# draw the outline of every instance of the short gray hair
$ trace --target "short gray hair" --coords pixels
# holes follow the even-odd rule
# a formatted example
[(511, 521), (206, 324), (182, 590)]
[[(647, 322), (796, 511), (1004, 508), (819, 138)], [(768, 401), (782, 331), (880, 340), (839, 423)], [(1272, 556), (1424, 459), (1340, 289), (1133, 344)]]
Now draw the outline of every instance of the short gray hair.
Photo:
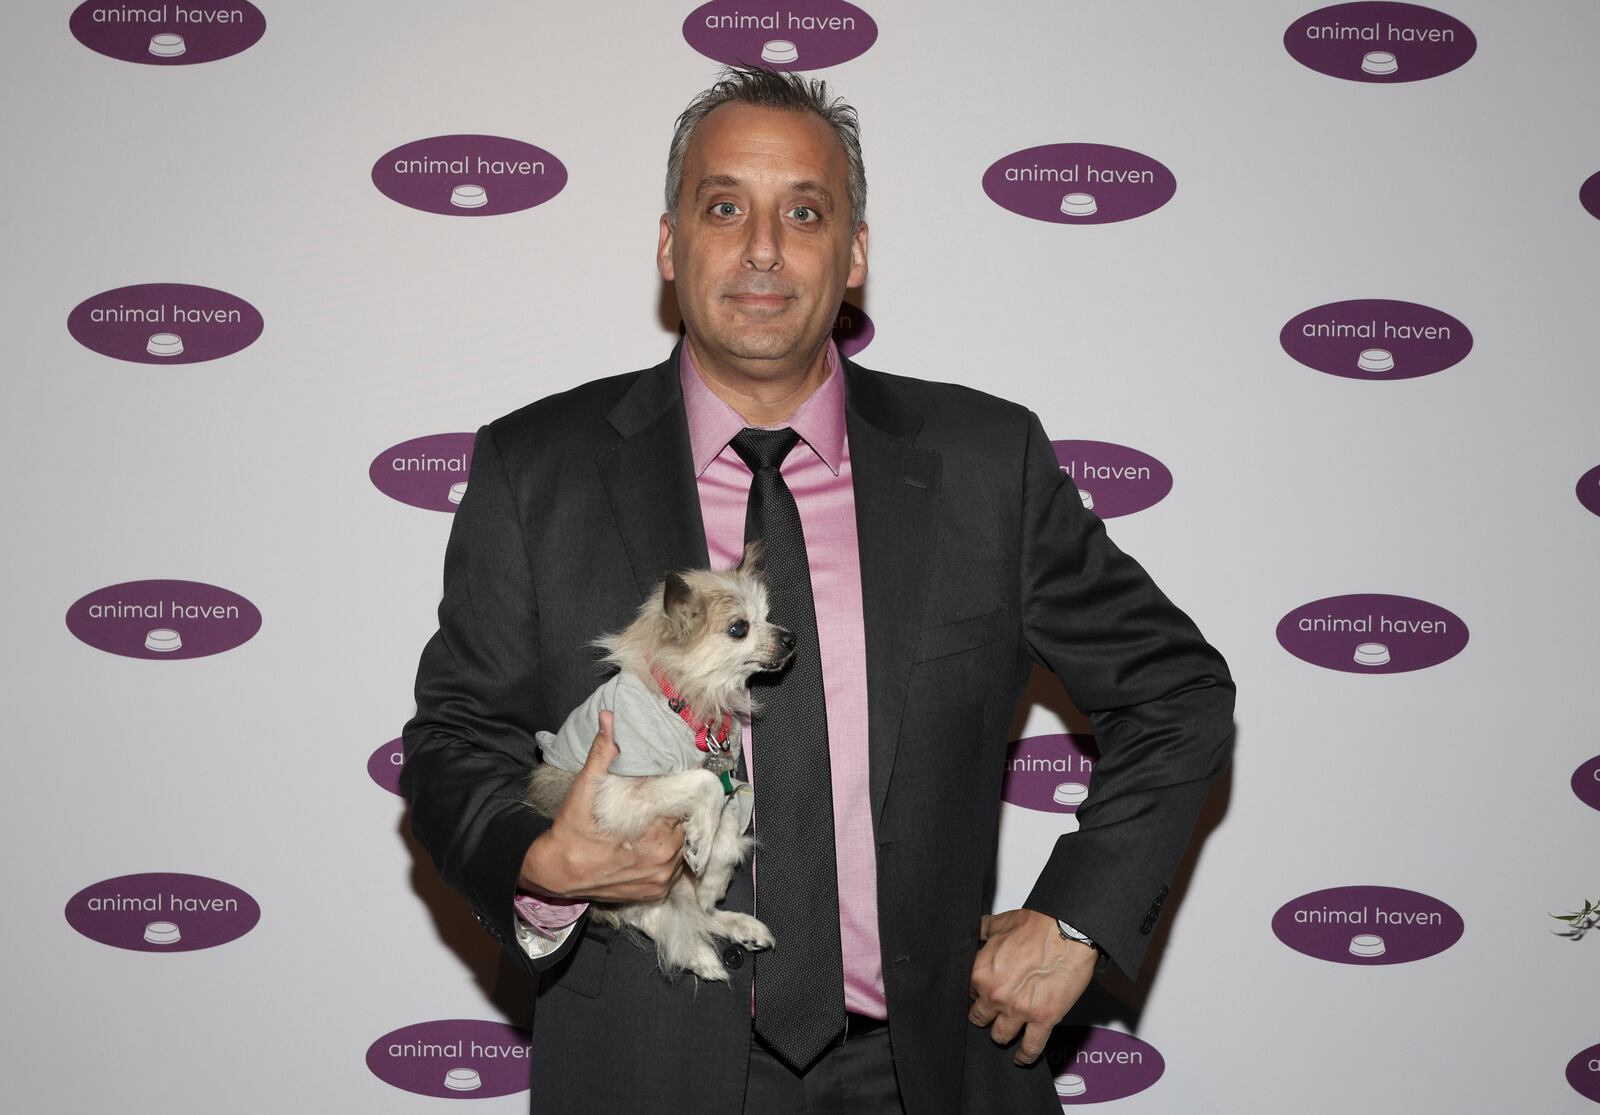
[(715, 109), (728, 102), (817, 114), (831, 129), (839, 140), (846, 156), (852, 232), (865, 220), (866, 180), (859, 138), (859, 124), (856, 110), (841, 98), (829, 99), (826, 81), (754, 66), (728, 66), (712, 86), (694, 98), (677, 120), (669, 151), (665, 189), (666, 212), (669, 222), (675, 222), (676, 210), (682, 188), (683, 168), (687, 147), (698, 124)]

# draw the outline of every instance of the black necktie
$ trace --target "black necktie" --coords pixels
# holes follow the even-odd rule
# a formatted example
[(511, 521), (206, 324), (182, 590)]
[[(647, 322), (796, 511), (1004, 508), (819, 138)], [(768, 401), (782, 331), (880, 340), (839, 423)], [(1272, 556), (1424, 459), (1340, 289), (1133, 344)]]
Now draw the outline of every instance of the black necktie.
[(794, 429), (766, 430), (746, 428), (731, 443), (754, 474), (747, 507), (745, 540), (761, 539), (769, 591), (769, 619), (793, 632), (797, 643), (792, 664), (776, 678), (753, 678), (753, 693), (761, 709), (751, 724), (758, 833), (756, 913), (773, 932), (777, 948), (755, 956), (756, 1031), (774, 1052), (798, 1072), (808, 1067), (836, 1038), (845, 1022), (832, 795), (826, 714), (814, 604), (805, 544), (797, 505), (778, 468), (799, 439)]

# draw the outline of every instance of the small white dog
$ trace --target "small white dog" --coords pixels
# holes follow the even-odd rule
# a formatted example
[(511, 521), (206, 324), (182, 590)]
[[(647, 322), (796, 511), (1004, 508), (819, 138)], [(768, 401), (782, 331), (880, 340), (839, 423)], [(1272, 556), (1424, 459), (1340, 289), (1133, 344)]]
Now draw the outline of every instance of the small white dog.
[(713, 938), (730, 939), (751, 950), (774, 946), (768, 927), (751, 915), (716, 908), (753, 843), (746, 833), (752, 812), (751, 786), (732, 777), (741, 743), (741, 727), (753, 710), (747, 684), (752, 674), (780, 670), (793, 658), (794, 635), (768, 620), (768, 595), (756, 544), (749, 545), (736, 567), (725, 571), (701, 570), (669, 575), (648, 597), (627, 629), (595, 641), (618, 671), (571, 713), (558, 733), (537, 733), (544, 760), (531, 775), (527, 801), (545, 817), (556, 816), (599, 730), (599, 711), (610, 710), (620, 755), (596, 792), (594, 810), (597, 827), (622, 839), (637, 839), (658, 817), (683, 817), (685, 873), (674, 882), (666, 898), (653, 903), (593, 904), (589, 915), (602, 924), (629, 926), (654, 940), (661, 970), (670, 978), (685, 969), (706, 980), (729, 981)]

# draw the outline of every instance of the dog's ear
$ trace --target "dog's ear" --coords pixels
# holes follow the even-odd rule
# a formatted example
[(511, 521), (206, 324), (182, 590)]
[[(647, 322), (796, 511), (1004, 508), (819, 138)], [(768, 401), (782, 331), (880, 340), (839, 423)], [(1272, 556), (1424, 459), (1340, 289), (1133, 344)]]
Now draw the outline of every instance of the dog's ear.
[(763, 553), (761, 540), (754, 540), (746, 543), (738, 564), (734, 567), (733, 572), (759, 574), (763, 573), (762, 564)]
[(684, 578), (676, 573), (669, 573), (665, 579), (663, 593), (663, 611), (670, 615), (687, 608), (692, 598), (692, 591)]

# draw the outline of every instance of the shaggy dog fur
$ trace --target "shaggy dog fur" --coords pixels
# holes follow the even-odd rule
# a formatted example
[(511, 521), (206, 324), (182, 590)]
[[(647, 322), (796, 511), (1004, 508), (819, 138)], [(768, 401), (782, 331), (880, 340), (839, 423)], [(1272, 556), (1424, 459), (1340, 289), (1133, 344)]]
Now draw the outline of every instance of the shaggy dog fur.
[[(664, 899), (650, 903), (592, 904), (589, 915), (599, 923), (628, 927), (654, 940), (661, 970), (670, 978), (685, 969), (706, 980), (729, 981), (714, 938), (733, 940), (749, 950), (771, 948), (774, 942), (769, 929), (752, 915), (717, 909), (737, 866), (748, 855), (753, 839), (743, 833), (741, 811), (730, 806), (719, 776), (699, 765), (707, 756), (695, 750), (693, 729), (679, 719), (680, 739), (696, 766), (680, 773), (638, 776), (607, 774), (595, 795), (594, 812), (597, 827), (621, 841), (637, 839), (660, 817), (683, 818), (685, 872), (679, 876)], [(768, 620), (768, 590), (759, 566), (759, 550), (752, 544), (732, 570), (700, 570), (671, 575), (646, 598), (635, 619), (625, 630), (596, 640), (609, 664), (632, 674), (659, 696), (651, 668), (667, 680), (700, 722), (720, 725), (726, 713), (734, 716), (729, 745), (739, 748), (740, 729), (754, 710), (747, 684), (753, 673), (781, 670), (793, 656), (793, 635)], [(527, 800), (541, 815), (556, 816), (578, 773), (544, 762), (534, 769)]]

